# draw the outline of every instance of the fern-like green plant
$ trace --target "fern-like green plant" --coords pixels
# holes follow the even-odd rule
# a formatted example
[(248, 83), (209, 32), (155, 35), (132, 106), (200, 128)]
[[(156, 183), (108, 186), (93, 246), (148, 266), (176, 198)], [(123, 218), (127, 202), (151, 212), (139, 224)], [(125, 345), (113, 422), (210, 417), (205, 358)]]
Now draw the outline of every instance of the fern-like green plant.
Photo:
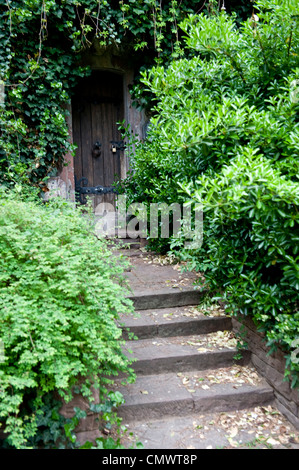
[(0, 337), (3, 345), (4, 359), (0, 364), (0, 421), (3, 429), (8, 435), (7, 440), (9, 444), (18, 448), (27, 446), (37, 433), (39, 416), (44, 406), (44, 398), (52, 393), (67, 401), (78, 391), (92, 401), (92, 387), (100, 388), (101, 397), (106, 397), (108, 384), (121, 370), (131, 376), (130, 362), (122, 350), (121, 329), (117, 326), (118, 313), (131, 313), (133, 308), (126, 296), (127, 291), (122, 281), (126, 262), (113, 255), (103, 240), (97, 239), (93, 232), (93, 226), (88, 217), (66, 202), (52, 201), (45, 205), (31, 201), (22, 200), (18, 197), (1, 194), (0, 203)]

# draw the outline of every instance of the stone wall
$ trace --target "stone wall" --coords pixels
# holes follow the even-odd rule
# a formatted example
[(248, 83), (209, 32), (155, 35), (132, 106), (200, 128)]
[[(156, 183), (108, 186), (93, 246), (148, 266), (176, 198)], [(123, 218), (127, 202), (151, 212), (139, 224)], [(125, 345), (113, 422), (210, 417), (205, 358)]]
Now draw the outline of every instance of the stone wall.
[[(78, 442), (82, 445), (87, 441), (95, 443), (97, 438), (102, 437), (100, 429), (99, 414), (90, 411), (89, 399), (85, 397), (80, 394), (75, 396), (71, 401), (67, 403), (62, 399), (62, 406), (60, 410), (60, 414), (67, 419), (74, 417), (74, 408), (76, 407), (86, 412), (86, 418), (82, 418), (77, 426), (74, 431)], [(92, 388), (93, 400), (94, 405), (100, 403), (99, 393), (98, 389)], [(56, 397), (59, 401), (59, 398), (56, 394)]]
[(243, 335), (246, 331), (244, 338), (252, 355), (252, 363), (257, 370), (266, 380), (273, 389), (275, 394), (277, 409), (299, 430), (299, 389), (291, 389), (289, 381), (284, 381), (284, 375), (286, 359), (283, 351), (278, 349), (275, 353), (269, 355), (269, 350), (264, 339), (264, 335), (258, 332), (253, 322), (250, 318), (244, 318), (240, 321), (234, 318), (232, 320), (234, 331), (239, 332)]

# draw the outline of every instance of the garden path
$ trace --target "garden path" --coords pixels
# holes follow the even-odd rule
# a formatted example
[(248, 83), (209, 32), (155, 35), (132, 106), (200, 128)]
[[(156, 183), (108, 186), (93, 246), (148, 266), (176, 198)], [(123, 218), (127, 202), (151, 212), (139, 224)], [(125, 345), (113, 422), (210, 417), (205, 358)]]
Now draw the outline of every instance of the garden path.
[[(133, 240), (117, 252), (130, 257), (131, 267), (126, 276), (131, 287), (136, 316), (123, 319), (128, 351), (136, 360), (133, 364), (137, 378), (135, 383), (125, 387), (115, 384), (123, 394), (126, 402), (118, 410), (127, 431), (121, 441), (127, 449), (139, 440), (145, 449), (273, 448), (299, 448), (299, 433), (276, 408), (273, 390), (257, 372), (250, 362), (250, 352), (244, 349), (241, 360), (234, 359), (238, 353), (236, 336), (232, 330), (230, 319), (219, 305), (197, 307), (204, 294), (194, 284), (198, 274), (182, 271), (182, 266), (169, 258), (148, 253)], [(126, 335), (127, 328), (136, 335), (137, 339), (131, 340)]]

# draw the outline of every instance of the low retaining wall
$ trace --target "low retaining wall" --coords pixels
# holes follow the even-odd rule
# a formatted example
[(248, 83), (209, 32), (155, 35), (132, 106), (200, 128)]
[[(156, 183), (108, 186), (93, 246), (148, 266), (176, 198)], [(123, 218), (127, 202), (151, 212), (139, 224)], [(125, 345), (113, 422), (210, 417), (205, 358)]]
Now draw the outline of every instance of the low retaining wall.
[[(76, 407), (86, 412), (87, 416), (84, 418), (80, 419), (79, 423), (75, 429), (74, 433), (80, 445), (84, 445), (86, 441), (92, 442), (94, 444), (97, 438), (102, 437), (102, 433), (100, 431), (100, 423), (98, 419), (98, 414), (94, 413), (89, 410), (89, 400), (81, 395), (76, 395), (71, 401), (67, 403), (62, 400), (62, 407), (60, 410), (60, 414), (67, 419), (74, 417), (74, 408)], [(93, 396), (95, 400), (94, 403), (97, 404), (99, 403), (99, 397), (98, 390), (93, 390)]]
[(245, 317), (241, 319), (232, 318), (232, 323), (234, 331), (242, 334), (246, 333), (244, 340), (247, 344), (252, 356), (252, 363), (257, 370), (265, 379), (273, 389), (275, 394), (277, 409), (299, 430), (299, 388), (291, 389), (289, 381), (284, 381), (284, 375), (286, 359), (283, 351), (279, 349), (269, 356), (269, 350), (264, 339), (264, 335), (258, 332), (254, 323), (250, 318)]

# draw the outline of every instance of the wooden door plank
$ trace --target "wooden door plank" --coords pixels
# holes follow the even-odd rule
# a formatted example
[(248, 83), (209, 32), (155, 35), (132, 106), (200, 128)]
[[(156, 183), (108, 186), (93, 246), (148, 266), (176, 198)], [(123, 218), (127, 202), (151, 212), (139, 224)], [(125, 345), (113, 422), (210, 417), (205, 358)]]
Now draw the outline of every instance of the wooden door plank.
[(102, 128), (101, 124), (103, 119), (102, 112), (102, 104), (92, 104), (91, 115), (92, 135), (92, 139), (93, 143), (99, 140), (101, 144), (101, 148), (100, 155), (96, 157), (92, 157), (93, 159), (93, 176), (94, 186), (100, 185), (104, 186), (104, 158), (103, 160), (104, 146)]
[(73, 135), (73, 141), (78, 147), (75, 152), (74, 161), (74, 170), (75, 176), (78, 180), (83, 177), (82, 158), (82, 152), (81, 145), (82, 147), (81, 136), (81, 128), (80, 109), (78, 104), (74, 102), (73, 107), (72, 123)]
[(83, 171), (83, 176), (87, 178), (89, 186), (94, 186), (93, 168), (92, 151), (92, 147), (93, 143), (92, 143), (91, 120), (91, 107), (90, 103), (86, 102), (85, 111), (81, 115), (81, 133), (82, 149)]

